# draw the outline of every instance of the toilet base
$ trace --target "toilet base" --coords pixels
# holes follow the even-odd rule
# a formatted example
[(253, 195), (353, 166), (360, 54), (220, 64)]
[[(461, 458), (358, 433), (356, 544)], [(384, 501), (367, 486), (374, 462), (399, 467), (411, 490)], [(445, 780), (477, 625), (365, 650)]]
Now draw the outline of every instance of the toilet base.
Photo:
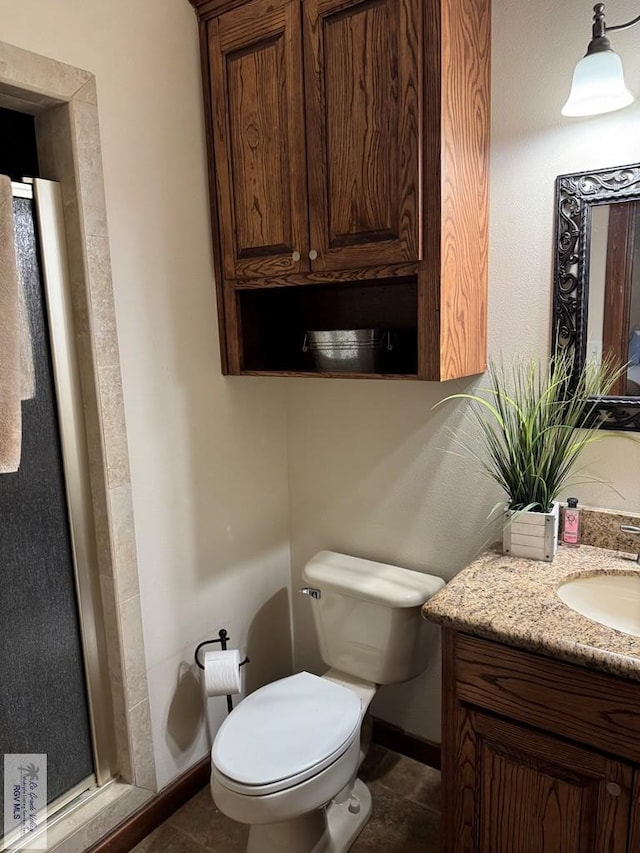
[(356, 779), (348, 796), (340, 796), (322, 808), (288, 821), (272, 824), (251, 825), (246, 853), (347, 853), (367, 822), (371, 813), (372, 803), (371, 795), (363, 780)]

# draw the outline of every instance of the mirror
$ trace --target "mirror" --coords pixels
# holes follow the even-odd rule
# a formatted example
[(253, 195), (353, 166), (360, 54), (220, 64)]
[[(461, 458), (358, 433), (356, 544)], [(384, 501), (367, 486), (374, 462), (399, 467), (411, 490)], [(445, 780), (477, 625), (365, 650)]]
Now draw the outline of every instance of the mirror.
[(600, 398), (597, 412), (599, 425), (603, 428), (619, 430), (640, 430), (640, 164), (559, 176), (556, 181), (556, 232), (553, 313), (553, 352), (572, 350), (576, 372), (580, 370), (586, 359), (600, 359), (605, 352), (611, 352), (623, 363), (628, 363), (627, 370), (614, 389), (614, 395)]

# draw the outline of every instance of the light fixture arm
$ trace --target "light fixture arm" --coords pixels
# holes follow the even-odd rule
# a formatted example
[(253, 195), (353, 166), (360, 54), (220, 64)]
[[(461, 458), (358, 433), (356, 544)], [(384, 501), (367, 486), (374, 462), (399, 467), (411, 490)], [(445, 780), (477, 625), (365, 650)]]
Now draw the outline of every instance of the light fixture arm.
[[(611, 26), (606, 26), (604, 31), (609, 32), (618, 31), (628, 29), (637, 24), (640, 23), (640, 14), (638, 16), (627, 22), (622, 24)], [(603, 7), (603, 4), (597, 4)]]
[(594, 6), (594, 10), (592, 32), (592, 39), (588, 46), (586, 55), (588, 55), (607, 50), (611, 50), (610, 42), (606, 35), (607, 33), (617, 31), (628, 29), (640, 22), (640, 15), (628, 22), (617, 25), (607, 26), (605, 20), (605, 8), (604, 3), (599, 3)]
[(589, 45), (587, 51), (587, 55), (606, 50), (611, 50), (611, 46), (609, 40), (606, 36), (607, 33), (628, 29), (640, 22), (640, 15), (629, 21), (618, 25), (607, 26), (605, 20), (605, 7), (604, 3), (597, 3), (594, 7), (593, 23), (592, 30), (592, 40)]

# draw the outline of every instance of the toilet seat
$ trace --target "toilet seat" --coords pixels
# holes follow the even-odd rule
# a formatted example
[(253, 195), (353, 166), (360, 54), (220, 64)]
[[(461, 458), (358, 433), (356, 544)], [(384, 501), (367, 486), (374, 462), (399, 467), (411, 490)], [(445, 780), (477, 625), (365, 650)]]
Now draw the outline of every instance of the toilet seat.
[(212, 749), (212, 773), (219, 783), (230, 790), (250, 796), (266, 795), (292, 787), (318, 774), (343, 755), (359, 735), (362, 710), (360, 697), (348, 688), (306, 672), (302, 672), (270, 684), (249, 695), (221, 725)]

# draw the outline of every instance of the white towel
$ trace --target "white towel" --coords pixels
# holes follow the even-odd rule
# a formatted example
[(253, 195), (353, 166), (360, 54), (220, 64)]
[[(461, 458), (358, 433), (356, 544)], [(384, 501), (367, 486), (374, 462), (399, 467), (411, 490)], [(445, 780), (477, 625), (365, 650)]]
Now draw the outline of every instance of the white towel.
[(0, 473), (9, 473), (17, 471), (20, 463), (22, 426), (21, 419), (21, 396), (22, 386), (19, 323), (20, 284), (15, 249), (13, 206), (13, 197), (10, 178), (0, 175)]

